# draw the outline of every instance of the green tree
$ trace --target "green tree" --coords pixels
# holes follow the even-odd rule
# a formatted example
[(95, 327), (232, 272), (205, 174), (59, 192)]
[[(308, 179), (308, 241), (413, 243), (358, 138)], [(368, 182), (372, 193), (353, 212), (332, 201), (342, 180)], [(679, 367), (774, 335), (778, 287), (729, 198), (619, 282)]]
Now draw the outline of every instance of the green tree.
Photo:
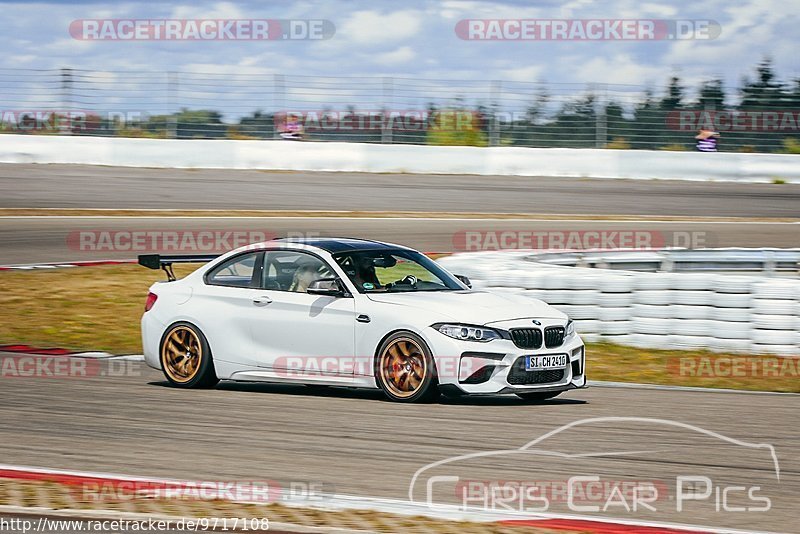
[(461, 108), (457, 109), (444, 109), (437, 112), (429, 127), (426, 140), (429, 145), (446, 146), (488, 146), (488, 139), (486, 133), (482, 130), (478, 114), (468, 109)]

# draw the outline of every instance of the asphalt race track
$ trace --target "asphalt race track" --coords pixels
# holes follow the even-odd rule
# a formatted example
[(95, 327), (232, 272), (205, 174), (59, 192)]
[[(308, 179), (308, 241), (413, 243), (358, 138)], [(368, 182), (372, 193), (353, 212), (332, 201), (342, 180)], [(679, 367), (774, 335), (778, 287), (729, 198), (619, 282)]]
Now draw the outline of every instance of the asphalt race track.
[(367, 174), (121, 168), (62, 165), (18, 165), (0, 164), (0, 207), (163, 208), (188, 209), (335, 210), (605, 214), (800, 218), (800, 185), (717, 183), (673, 181), (600, 180), (542, 177), (471, 176)]
[[(179, 390), (167, 386), (161, 374), (138, 363), (121, 376), (78, 378), (17, 378), (5, 380), (0, 391), (0, 420), (4, 421), (0, 449), (3, 463), (193, 480), (263, 480), (315, 482), (339, 494), (405, 499), (414, 472), (428, 463), (463, 454), (516, 448), (565, 424), (592, 417), (617, 416), (674, 419), (742, 441), (774, 445), (780, 465), (780, 482), (776, 481), (772, 462), (765, 451), (727, 444), (689, 430), (656, 424), (611, 422), (575, 427), (536, 448), (581, 453), (636, 451), (635, 455), (562, 460), (545, 456), (490, 458), (449, 471), (469, 479), (562, 481), (572, 476), (598, 474), (605, 480), (627, 477), (664, 483), (664, 497), (655, 503), (656, 512), (630, 516), (655, 520), (788, 532), (796, 529), (796, 497), (800, 492), (797, 417), (800, 395), (689, 392), (596, 387), (568, 393), (544, 404), (527, 404), (514, 397), (450, 400), (428, 405), (403, 405), (384, 401), (378, 392), (338, 389), (320, 392), (299, 386), (224, 383), (213, 390)], [(692, 503), (677, 515), (673, 498), (676, 473), (711, 477), (715, 483), (759, 484), (772, 502), (771, 511), (759, 513), (715, 513), (714, 501)], [(564, 511), (564, 502), (553, 505), (552, 511)], [(613, 509), (606, 514), (618, 517), (627, 515)]]
[[(700, 239), (704, 247), (800, 247), (800, 223), (746, 222), (539, 220), (488, 220), (484, 219), (344, 218), (339, 217), (317, 218), (218, 218), (108, 217), (45, 217), (0, 218), (0, 264), (21, 264), (26, 263), (134, 258), (137, 253), (123, 245), (118, 248), (103, 245), (102, 236), (123, 235), (128, 237), (137, 232), (155, 232), (157, 236), (169, 232), (213, 232), (216, 236), (229, 232), (231, 237), (257, 235), (256, 239), (293, 235), (319, 235), (357, 237), (395, 242), (427, 252), (452, 252), (497, 247), (499, 236), (509, 233), (518, 243), (533, 232), (565, 236), (592, 230), (601, 230), (613, 238), (615, 232), (634, 232), (647, 236), (655, 247), (670, 246), (685, 247), (688, 240)], [(466, 242), (466, 233), (476, 236), (476, 241)]]
[[(0, 208), (195, 209), (278, 210), (423, 211), (487, 214), (524, 213), (573, 215), (566, 220), (506, 220), (472, 219), (467, 215), (457, 219), (394, 218), (388, 219), (351, 218), (165, 219), (157, 217), (137, 218), (28, 217), (0, 219), (0, 264), (126, 258), (136, 255), (122, 250), (100, 250), (76, 245), (75, 234), (82, 231), (257, 231), (269, 236), (300, 234), (365, 237), (396, 242), (431, 252), (464, 251), (464, 232), (496, 233), (561, 232), (594, 230), (647, 232), (654, 235), (654, 246), (686, 246), (686, 236), (699, 236), (695, 246), (716, 247), (799, 247), (798, 223), (775, 220), (800, 218), (800, 186), (789, 185), (682, 182), (459, 176), (381, 175), (326, 173), (288, 173), (251, 171), (142, 169), (55, 165), (0, 165)], [(678, 216), (680, 221), (650, 221), (653, 216)], [(615, 216), (642, 215), (640, 220), (613, 220)], [(708, 216), (756, 219), (719, 221)], [(602, 221), (581, 219), (582, 215), (608, 217)]]

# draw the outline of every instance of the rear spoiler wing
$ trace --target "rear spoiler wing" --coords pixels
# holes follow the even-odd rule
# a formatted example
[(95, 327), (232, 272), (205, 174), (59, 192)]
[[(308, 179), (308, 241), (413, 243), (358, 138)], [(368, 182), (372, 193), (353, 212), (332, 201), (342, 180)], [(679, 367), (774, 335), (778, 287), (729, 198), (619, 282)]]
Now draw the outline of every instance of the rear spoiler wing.
[(138, 264), (148, 268), (156, 270), (161, 269), (166, 273), (169, 281), (176, 280), (172, 267), (172, 263), (207, 263), (221, 256), (221, 254), (201, 255), (169, 255), (147, 254), (138, 256)]

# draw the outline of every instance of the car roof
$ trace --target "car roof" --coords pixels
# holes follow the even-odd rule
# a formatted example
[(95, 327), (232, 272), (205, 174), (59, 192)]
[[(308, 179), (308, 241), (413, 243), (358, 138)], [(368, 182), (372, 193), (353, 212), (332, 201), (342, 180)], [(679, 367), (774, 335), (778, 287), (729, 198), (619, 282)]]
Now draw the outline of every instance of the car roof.
[(275, 241), (299, 244), (313, 247), (321, 249), (333, 254), (334, 253), (346, 252), (362, 250), (398, 250), (396, 249), (411, 250), (406, 247), (399, 245), (364, 239), (354, 238), (328, 237), (314, 237), (312, 238), (280, 238)]

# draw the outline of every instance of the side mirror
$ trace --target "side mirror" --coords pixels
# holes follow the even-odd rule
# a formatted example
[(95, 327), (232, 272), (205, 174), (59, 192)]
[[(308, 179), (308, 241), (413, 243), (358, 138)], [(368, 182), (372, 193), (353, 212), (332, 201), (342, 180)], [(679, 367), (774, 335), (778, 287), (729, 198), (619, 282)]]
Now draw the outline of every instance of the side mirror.
[(311, 282), (306, 291), (309, 294), (324, 296), (339, 297), (345, 296), (345, 292), (340, 282), (337, 278), (321, 278)]
[(461, 275), (456, 274), (455, 277), (456, 278), (469, 288), (470, 288), (471, 290), (472, 286), (471, 282), (467, 276)]

